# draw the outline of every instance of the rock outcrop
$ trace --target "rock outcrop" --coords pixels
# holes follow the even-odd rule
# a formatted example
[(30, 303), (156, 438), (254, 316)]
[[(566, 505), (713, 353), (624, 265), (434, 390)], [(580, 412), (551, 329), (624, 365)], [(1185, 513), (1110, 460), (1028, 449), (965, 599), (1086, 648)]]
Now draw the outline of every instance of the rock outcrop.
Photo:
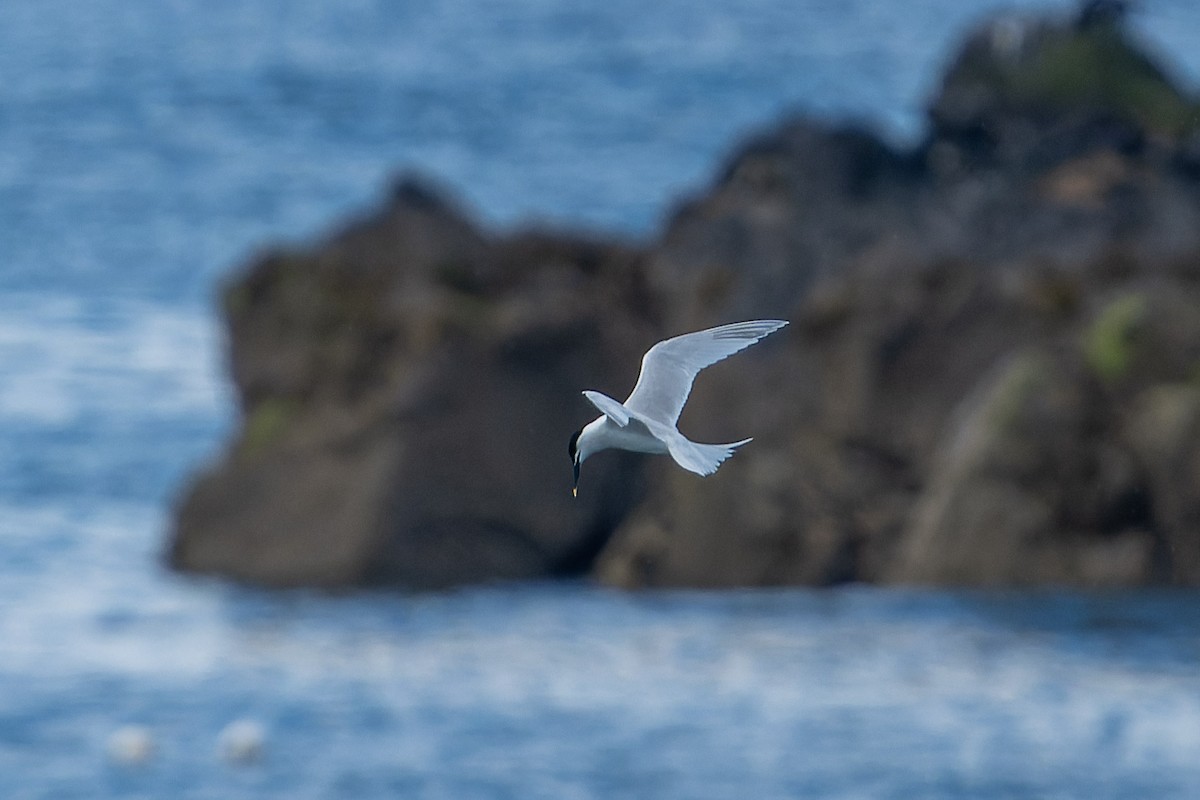
[[(267, 253), (225, 292), (233, 375), (242, 399), (244, 424), (223, 460), (194, 483), (182, 501), (169, 558), (174, 566), (276, 585), (386, 585), (425, 588), (464, 582), (587, 574), (620, 586), (819, 584), (853, 581), (986, 585), (1200, 583), (1200, 110), (1108, 15), (1083, 14), (1077, 20), (1001, 19), (970, 36), (931, 104), (929, 134), (911, 150), (895, 150), (865, 128), (789, 118), (740, 147), (707, 190), (679, 205), (657, 241), (642, 247), (556, 232), (483, 232), (440, 194), (412, 178), (401, 182), (385, 207), (307, 250)], [(642, 350), (665, 335), (755, 317), (784, 317), (795, 323), (783, 335), (702, 373), (680, 427), (698, 440), (756, 439), (709, 480), (636, 455), (605, 453), (587, 461), (579, 501), (570, 498), (567, 435), (591, 418), (578, 390), (629, 391)]]
[(573, 502), (565, 436), (577, 424), (579, 408), (569, 402), (587, 382), (619, 382), (655, 331), (639, 252), (623, 245), (535, 234), (488, 237), (430, 188), (404, 178), (383, 210), (334, 234), (314, 252), (268, 253), (226, 290), (224, 307), (231, 329), (231, 365), (244, 410), (242, 428), (222, 463), (197, 481), (182, 504), (170, 559), (173, 566), (274, 585), (394, 585), (428, 588), (481, 580), (530, 578), (583, 573), (639, 495), (636, 459), (606, 460), (589, 471), (589, 490)]

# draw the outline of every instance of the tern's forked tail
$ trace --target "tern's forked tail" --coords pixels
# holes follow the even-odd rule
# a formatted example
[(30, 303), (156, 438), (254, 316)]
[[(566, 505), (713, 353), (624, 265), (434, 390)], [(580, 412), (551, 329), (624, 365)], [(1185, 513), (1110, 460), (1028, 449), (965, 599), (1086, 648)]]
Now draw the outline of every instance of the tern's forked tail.
[(721, 464), (731, 456), (736, 449), (752, 441), (751, 437), (738, 442), (725, 444), (700, 444), (681, 437), (676, 441), (669, 443), (669, 451), (671, 456), (681, 467), (701, 476), (706, 476), (715, 473)]

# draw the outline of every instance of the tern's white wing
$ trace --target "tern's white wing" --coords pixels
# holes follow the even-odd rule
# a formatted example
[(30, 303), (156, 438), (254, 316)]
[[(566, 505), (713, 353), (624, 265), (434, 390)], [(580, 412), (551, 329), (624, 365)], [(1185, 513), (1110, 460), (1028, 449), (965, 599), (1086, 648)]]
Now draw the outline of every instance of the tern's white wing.
[(629, 424), (630, 418), (628, 411), (621, 403), (599, 392), (584, 389), (583, 395), (600, 411), (619, 427), (625, 427)]
[(756, 320), (725, 325), (668, 339), (653, 346), (643, 357), (641, 370), (636, 386), (623, 405), (628, 409), (660, 422), (674, 426), (686, 402), (696, 375), (703, 369), (748, 347), (789, 323), (779, 320)]

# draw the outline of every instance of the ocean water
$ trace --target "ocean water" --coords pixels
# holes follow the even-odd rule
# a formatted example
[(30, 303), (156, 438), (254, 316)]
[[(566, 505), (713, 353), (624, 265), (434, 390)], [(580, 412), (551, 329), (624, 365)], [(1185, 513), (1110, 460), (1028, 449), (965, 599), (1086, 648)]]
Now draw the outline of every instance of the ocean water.
[[(236, 415), (213, 300), (218, 284), (267, 243), (311, 239), (346, 214), (371, 205), (398, 171), (417, 169), (442, 182), (491, 227), (538, 221), (650, 237), (679, 196), (701, 189), (738, 138), (792, 110), (872, 120), (899, 142), (919, 134), (924, 103), (959, 34), (988, 11), (1036, 4), (937, 0), (610, 2), (583, 9), (545, 0), (403, 4), (371, 0), (12, 2), (0, 4), (0, 797), (575, 798), (1200, 797), (1200, 599), (1190, 593), (986, 594), (870, 590), (624, 594), (582, 584), (485, 588), (434, 595), (266, 593), (168, 574), (160, 565), (172, 503), (187, 475), (216, 454)], [(1145, 0), (1135, 24), (1191, 86), (1200, 84), (1200, 8), (1186, 0)], [(217, 751), (223, 728), (250, 719), (264, 731), (262, 758), (232, 766)], [(110, 753), (119, 732), (134, 729), (154, 747), (142, 764), (123, 764)]]

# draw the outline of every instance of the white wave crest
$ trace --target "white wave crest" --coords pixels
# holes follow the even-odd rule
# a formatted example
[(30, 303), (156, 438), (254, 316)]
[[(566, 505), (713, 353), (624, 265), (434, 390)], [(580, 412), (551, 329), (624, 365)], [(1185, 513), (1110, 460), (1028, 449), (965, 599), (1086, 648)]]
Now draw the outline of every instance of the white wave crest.
[(0, 297), (0, 421), (23, 422), (51, 426), (67, 425), (89, 416), (169, 417), (220, 414), (229, 404), (228, 390), (220, 376), (223, 344), (215, 321), (204, 309), (136, 301), (109, 302), (92, 305), (78, 298), (33, 295)]

